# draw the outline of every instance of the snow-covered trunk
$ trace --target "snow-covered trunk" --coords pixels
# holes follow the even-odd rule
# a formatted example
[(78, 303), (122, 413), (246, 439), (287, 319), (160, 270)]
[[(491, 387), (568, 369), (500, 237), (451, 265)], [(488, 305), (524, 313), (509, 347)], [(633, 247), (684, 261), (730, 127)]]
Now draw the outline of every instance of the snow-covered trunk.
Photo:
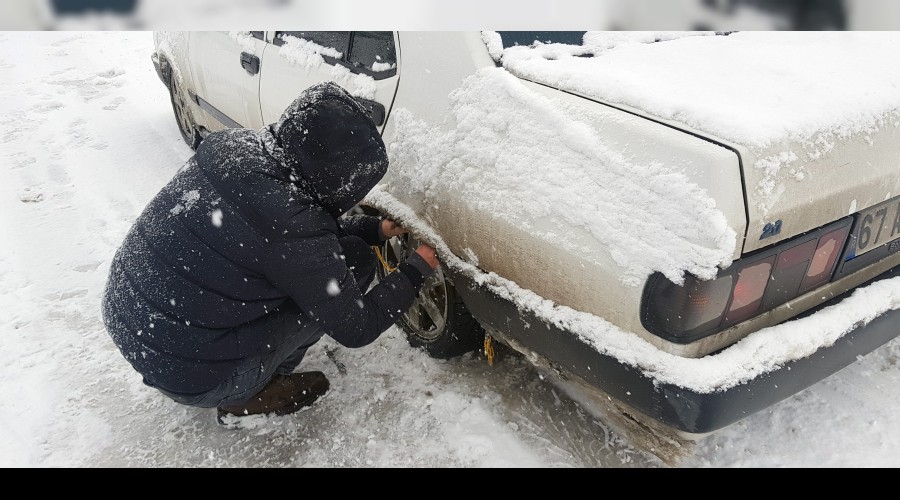
[[(749, 252), (821, 227), (831, 222), (880, 204), (900, 194), (900, 177), (896, 176), (899, 168), (896, 151), (892, 144), (900, 144), (900, 116), (888, 115), (866, 129), (850, 133), (821, 133), (804, 142), (781, 141), (765, 148), (752, 148), (742, 153), (746, 183), (749, 223), (744, 252)], [(781, 221), (779, 234), (763, 238), (765, 226)], [(884, 243), (889, 235), (883, 231)]]

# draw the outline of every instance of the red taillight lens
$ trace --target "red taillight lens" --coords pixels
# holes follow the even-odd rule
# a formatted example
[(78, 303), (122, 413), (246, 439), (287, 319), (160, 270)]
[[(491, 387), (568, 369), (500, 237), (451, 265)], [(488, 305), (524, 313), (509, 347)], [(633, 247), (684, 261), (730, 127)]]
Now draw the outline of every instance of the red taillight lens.
[(795, 297), (817, 248), (817, 240), (813, 239), (805, 243), (795, 246), (780, 253), (777, 258), (775, 268), (772, 274), (770, 285), (767, 290), (760, 308), (764, 310), (769, 310)]
[(800, 293), (804, 293), (828, 282), (832, 277), (836, 263), (842, 251), (850, 231), (850, 226), (829, 233), (821, 237), (813, 257), (800, 288)]
[(737, 283), (734, 288), (731, 304), (725, 318), (725, 323), (732, 324), (743, 321), (755, 315), (760, 309), (766, 289), (769, 284), (775, 260), (775, 255), (768, 260), (750, 265), (740, 271)]

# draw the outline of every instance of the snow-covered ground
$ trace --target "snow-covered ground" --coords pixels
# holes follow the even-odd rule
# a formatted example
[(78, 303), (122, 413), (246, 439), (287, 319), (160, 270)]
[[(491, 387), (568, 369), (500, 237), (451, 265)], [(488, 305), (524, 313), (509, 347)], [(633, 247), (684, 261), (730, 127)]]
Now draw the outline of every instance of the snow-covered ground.
[[(191, 154), (178, 135), (165, 90), (150, 64), (150, 33), (0, 33), (0, 287), (0, 392), (7, 404), (0, 421), (0, 466), (527, 466), (546, 467), (659, 466), (656, 458), (636, 450), (549, 384), (523, 360), (507, 356), (492, 368), (474, 356), (442, 363), (410, 348), (395, 328), (370, 348), (350, 351), (328, 341), (316, 346), (307, 358), (308, 368), (323, 370), (332, 381), (332, 392), (314, 408), (298, 415), (255, 422), (252, 429), (228, 431), (217, 426), (212, 411), (180, 407), (144, 386), (108, 338), (100, 319), (100, 297), (112, 255), (143, 206)], [(900, 342), (895, 341), (813, 388), (700, 442), (685, 466), (900, 466), (900, 405), (894, 396), (900, 388)]]

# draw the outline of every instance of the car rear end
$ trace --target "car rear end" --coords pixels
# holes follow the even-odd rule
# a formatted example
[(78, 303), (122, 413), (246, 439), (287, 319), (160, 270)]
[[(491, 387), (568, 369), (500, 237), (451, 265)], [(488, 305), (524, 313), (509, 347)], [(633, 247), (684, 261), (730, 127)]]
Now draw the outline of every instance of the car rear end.
[(855, 288), (900, 264), (900, 127), (888, 122), (882, 128), (832, 140), (827, 146), (779, 144), (760, 150), (732, 145), (741, 157), (747, 204), (748, 228), (740, 258), (713, 281), (690, 280), (686, 287), (680, 287), (655, 276), (647, 286), (641, 320), (648, 330), (675, 343), (698, 345), (697, 354), (715, 352), (754, 331), (783, 322)]
[[(527, 246), (506, 246), (489, 235), (517, 232), (496, 219), (484, 225), (490, 214), (476, 213), (442, 202), (447, 225), (438, 214), (431, 218), (458, 255), (467, 247), (479, 255), (479, 267), (507, 277), (558, 306), (588, 312), (654, 346), (660, 352), (648, 357), (609, 350), (604, 324), (586, 334), (541, 307), (523, 307), (505, 293), (494, 293), (464, 273), (454, 273), (454, 282), (472, 313), (491, 333), (543, 365), (556, 369), (567, 379), (614, 398), (635, 418), (659, 422), (686, 435), (704, 435), (722, 428), (793, 395), (836, 372), (900, 334), (900, 309), (877, 310), (873, 317), (863, 314), (847, 328), (804, 337), (814, 324), (801, 322), (840, 305), (858, 290), (885, 281), (900, 281), (900, 230), (895, 231), (899, 201), (886, 195), (900, 192), (900, 171), (891, 166), (898, 156), (894, 145), (879, 153), (882, 163), (869, 163), (869, 173), (841, 181), (836, 175), (808, 196), (801, 210), (772, 207), (768, 214), (775, 217), (772, 227), (746, 215), (754, 193), (748, 191), (745, 173), (752, 156), (745, 148), (628, 112), (616, 117), (614, 106), (599, 113), (616, 122), (615, 132), (609, 131), (608, 140), (622, 144), (644, 144), (643, 154), (699, 166), (691, 178), (714, 197), (734, 228), (742, 228), (733, 263), (710, 280), (687, 275), (685, 283), (677, 284), (656, 272), (637, 287), (624, 284), (615, 262), (596, 247), (590, 259), (583, 253), (532, 239)], [(789, 352), (776, 361), (760, 353), (758, 361), (743, 351), (732, 367), (725, 367), (731, 349), (749, 350), (734, 345), (755, 334), (766, 350), (778, 350), (778, 337), (793, 329), (802, 334), (802, 355)], [(685, 380), (649, 369), (658, 355), (687, 374), (695, 365), (698, 373), (718, 364), (707, 383), (689, 377)], [(833, 157), (824, 154), (820, 162), (839, 161), (844, 149), (836, 143)], [(845, 196), (857, 200), (854, 211), (841, 201)], [(553, 90), (534, 86), (533, 91), (552, 94)], [(785, 338), (783, 351), (797, 347)], [(900, 143), (883, 138), (885, 145)]]
[[(591, 94), (591, 84), (579, 86), (578, 74), (542, 79), (537, 68), (559, 59), (559, 48), (538, 45), (549, 63), (530, 55), (517, 63), (501, 62), (533, 91), (576, 105), (574, 98), (592, 102), (605, 141), (634, 155), (638, 161), (654, 161), (677, 168), (710, 195), (739, 236), (731, 263), (711, 277), (687, 274), (683, 283), (656, 271), (637, 290), (624, 282), (615, 262), (599, 258), (579, 260), (586, 247), (581, 240), (577, 252), (535, 242), (530, 250), (500, 248), (496, 262), (479, 254), (481, 265), (562, 306), (593, 314), (613, 324), (608, 330), (631, 332), (665, 354), (644, 356), (611, 349), (609, 339), (596, 341), (545, 309), (522, 307), (497, 292), (485, 301), (483, 287), (462, 275), (456, 276), (470, 309), (491, 330), (526, 353), (623, 403), (628, 409), (689, 435), (713, 432), (796, 393), (829, 376), (900, 334), (900, 305), (895, 296), (900, 273), (900, 119), (894, 111), (881, 112), (868, 126), (846, 127), (839, 131), (813, 130), (806, 140), (788, 139), (756, 143), (736, 140), (736, 135), (686, 123), (683, 115), (664, 116), (641, 108), (642, 99), (614, 99), (621, 89)], [(810, 109), (811, 115), (834, 116), (826, 101)], [(549, 267), (546, 277), (530, 266), (540, 254)], [(490, 214), (465, 215), (455, 214), (455, 220), (474, 222)], [(880, 71), (871, 54), (867, 54), (869, 70)], [(888, 294), (866, 307), (863, 298)], [(866, 110), (838, 109), (855, 118)], [(708, 383), (689, 372), (710, 373)], [(835, 318), (834, 324), (824, 324), (817, 318)], [(594, 57), (576, 50), (575, 57)], [(838, 83), (821, 83), (839, 90)]]
[[(715, 431), (791, 396), (833, 374), (900, 335), (900, 309), (888, 294), (886, 306), (868, 304), (872, 312), (858, 316), (856, 322), (825, 333), (830, 325), (824, 324), (820, 335), (804, 331), (814, 327), (817, 316), (841, 319), (859, 311), (860, 304), (848, 305), (852, 295), (872, 290), (890, 294), (900, 279), (900, 175), (900, 127), (888, 121), (881, 128), (831, 140), (826, 148), (779, 144), (760, 151), (732, 144), (741, 159), (748, 218), (748, 228), (740, 258), (711, 281), (689, 277), (682, 287), (656, 274), (646, 283), (640, 317), (646, 330), (681, 347), (686, 355), (711, 358), (757, 332), (777, 331), (782, 335), (808, 335), (811, 346), (760, 375), (714, 392), (701, 392), (676, 386), (661, 386), (650, 395), (666, 394), (665, 403), (645, 399), (644, 408), (664, 408), (674, 401), (677, 411), (662, 419), (679, 430), (699, 434)], [(797, 156), (780, 153), (791, 147), (800, 152)], [(777, 164), (781, 172), (765, 168)], [(892, 284), (882, 292), (878, 284)], [(792, 339), (784, 338), (783, 344), (790, 347)]]

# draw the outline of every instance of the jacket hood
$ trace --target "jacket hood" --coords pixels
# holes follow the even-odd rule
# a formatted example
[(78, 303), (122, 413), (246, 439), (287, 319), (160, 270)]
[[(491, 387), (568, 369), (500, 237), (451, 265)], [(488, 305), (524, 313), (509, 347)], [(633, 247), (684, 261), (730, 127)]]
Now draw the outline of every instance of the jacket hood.
[(363, 108), (348, 92), (333, 82), (314, 85), (304, 91), (287, 109), (279, 121), (272, 127), (272, 131), (284, 154), (285, 159), (318, 201), (330, 213), (336, 217), (346, 212), (362, 200), (365, 196), (383, 177), (387, 171), (388, 161), (385, 145), (376, 127)]

